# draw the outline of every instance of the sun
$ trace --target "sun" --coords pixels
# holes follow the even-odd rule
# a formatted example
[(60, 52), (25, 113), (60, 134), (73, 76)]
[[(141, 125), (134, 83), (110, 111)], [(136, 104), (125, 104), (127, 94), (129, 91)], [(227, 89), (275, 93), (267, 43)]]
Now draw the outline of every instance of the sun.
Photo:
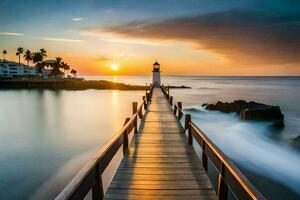
[(117, 64), (113, 64), (112, 63), (111, 68), (113, 71), (118, 71), (119, 70), (119, 66)]

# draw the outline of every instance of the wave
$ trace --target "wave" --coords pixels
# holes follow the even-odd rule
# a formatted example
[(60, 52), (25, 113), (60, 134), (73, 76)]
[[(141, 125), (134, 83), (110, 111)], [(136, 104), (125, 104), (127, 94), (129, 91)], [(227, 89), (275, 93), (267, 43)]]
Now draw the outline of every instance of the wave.
[(280, 141), (272, 139), (272, 132), (270, 134), (269, 123), (261, 122), (254, 122), (242, 121), (235, 115), (216, 112), (207, 112), (204, 114), (199, 113), (198, 106), (194, 108), (190, 108), (186, 111), (191, 113), (193, 121), (206, 133), (208, 137), (217, 144), (217, 146), (235, 162), (240, 166), (246, 169), (261, 175), (269, 177), (272, 180), (277, 181), (291, 189), (299, 194), (300, 194), (299, 186), (300, 184), (299, 168), (300, 164), (300, 154), (295, 149)]

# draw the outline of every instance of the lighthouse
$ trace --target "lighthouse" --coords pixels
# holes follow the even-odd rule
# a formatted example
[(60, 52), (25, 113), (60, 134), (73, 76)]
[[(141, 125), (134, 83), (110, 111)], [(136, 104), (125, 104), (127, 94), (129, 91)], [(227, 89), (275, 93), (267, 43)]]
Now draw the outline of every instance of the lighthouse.
[(159, 87), (161, 83), (161, 79), (160, 74), (161, 70), (160, 69), (160, 64), (156, 61), (153, 65), (153, 69), (152, 73), (153, 73), (152, 83), (155, 87)]

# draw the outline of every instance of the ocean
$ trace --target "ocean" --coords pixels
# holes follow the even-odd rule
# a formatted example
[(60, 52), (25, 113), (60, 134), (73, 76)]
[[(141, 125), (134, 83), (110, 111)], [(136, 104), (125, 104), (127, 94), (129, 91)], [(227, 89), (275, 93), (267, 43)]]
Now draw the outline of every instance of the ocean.
[[(144, 91), (123, 91), (101, 90), (70, 91), (32, 90), (0, 90), (0, 199), (51, 199), (57, 195), (92, 155), (113, 136), (116, 131), (121, 128), (126, 117), (131, 116), (131, 101), (140, 101)], [(300, 77), (197, 77), (163, 76), (161, 81), (166, 85), (183, 85), (191, 87), (191, 89), (174, 89), (170, 90), (175, 102), (179, 101), (183, 102), (184, 112), (192, 114), (192, 119), (205, 133), (241, 170), (258, 189), (269, 199), (300, 199), (300, 148), (293, 144), (293, 139), (300, 135)], [(243, 121), (237, 115), (205, 110), (201, 105), (205, 103), (215, 103), (219, 101), (231, 101), (240, 99), (250, 101), (250, 100), (273, 105), (279, 105), (285, 116), (285, 128), (281, 130), (270, 129), (270, 123)], [(150, 84), (151, 76), (90, 76), (85, 78), (91, 80), (105, 80), (141, 85)], [(212, 167), (209, 168), (210, 176), (215, 185), (215, 174)]]

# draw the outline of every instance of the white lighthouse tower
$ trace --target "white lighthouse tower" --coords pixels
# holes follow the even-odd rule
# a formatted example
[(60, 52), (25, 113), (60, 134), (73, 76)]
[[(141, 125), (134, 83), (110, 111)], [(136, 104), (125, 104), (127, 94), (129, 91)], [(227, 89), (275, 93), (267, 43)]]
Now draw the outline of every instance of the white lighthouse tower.
[(156, 61), (153, 65), (153, 69), (152, 73), (153, 73), (152, 83), (155, 87), (159, 87), (161, 83), (161, 79), (160, 74), (161, 70), (160, 69), (160, 64)]

